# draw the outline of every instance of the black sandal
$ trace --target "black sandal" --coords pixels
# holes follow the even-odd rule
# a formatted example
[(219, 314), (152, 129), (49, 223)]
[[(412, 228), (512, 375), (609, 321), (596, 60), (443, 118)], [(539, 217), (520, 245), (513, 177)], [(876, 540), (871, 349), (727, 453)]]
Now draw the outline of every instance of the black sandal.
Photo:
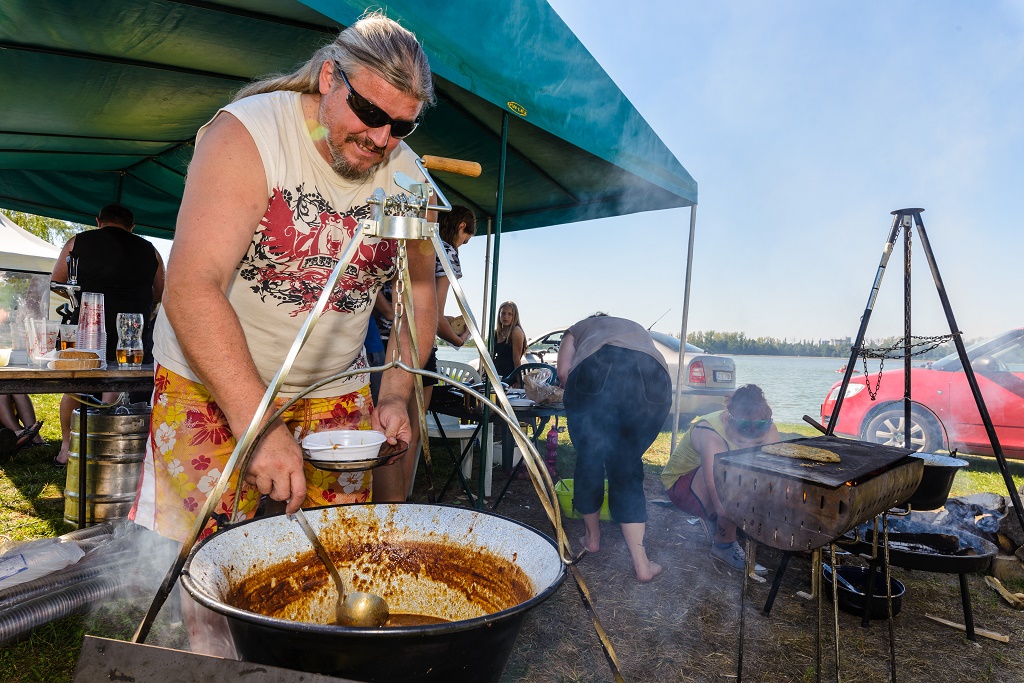
[(52, 460), (52, 466), (57, 469), (65, 469), (67, 466), (67, 462), (61, 463), (58, 459), (56, 455)]
[(16, 443), (14, 451), (16, 452), (22, 449), (33, 445), (33, 441), (38, 434), (42, 426), (42, 421), (38, 421), (31, 426), (24, 429), (17, 433)]

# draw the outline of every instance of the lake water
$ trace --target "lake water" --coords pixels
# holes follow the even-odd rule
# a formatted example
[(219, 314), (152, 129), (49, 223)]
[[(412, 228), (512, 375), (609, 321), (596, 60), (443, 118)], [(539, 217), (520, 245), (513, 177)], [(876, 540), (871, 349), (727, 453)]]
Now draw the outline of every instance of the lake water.
[[(819, 409), (832, 385), (842, 379), (842, 373), (835, 372), (847, 362), (848, 358), (757, 356), (738, 355), (733, 357), (736, 365), (737, 385), (755, 384), (761, 387), (773, 409), (773, 416), (776, 421), (786, 423), (801, 423), (803, 415), (807, 414), (816, 419), (820, 418)], [(456, 349), (449, 347), (439, 347), (438, 356), (443, 359), (464, 362), (475, 359), (477, 355), (475, 349)], [(869, 360), (868, 365), (870, 373), (878, 373), (878, 360)], [(899, 360), (891, 367), (902, 367)], [(863, 368), (862, 362), (858, 362), (858, 370)]]

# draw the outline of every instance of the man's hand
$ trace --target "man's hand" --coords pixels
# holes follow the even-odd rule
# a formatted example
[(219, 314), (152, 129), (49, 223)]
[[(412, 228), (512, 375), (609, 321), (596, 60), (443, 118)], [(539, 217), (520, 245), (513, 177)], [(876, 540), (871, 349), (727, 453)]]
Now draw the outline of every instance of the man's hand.
[(284, 423), (279, 420), (265, 434), (250, 461), (244, 477), (246, 482), (257, 487), (261, 494), (269, 495), (271, 499), (278, 501), (287, 501), (286, 513), (291, 514), (300, 508), (306, 497), (306, 486), (301, 448), (292, 436)]
[[(372, 428), (382, 432), (386, 435), (388, 444), (396, 444), (399, 440), (410, 444), (412, 435), (410, 420), (405, 402), (396, 397), (392, 396), (387, 398), (382, 397), (376, 409), (372, 415), (371, 422)], [(390, 372), (402, 372), (396, 370)]]

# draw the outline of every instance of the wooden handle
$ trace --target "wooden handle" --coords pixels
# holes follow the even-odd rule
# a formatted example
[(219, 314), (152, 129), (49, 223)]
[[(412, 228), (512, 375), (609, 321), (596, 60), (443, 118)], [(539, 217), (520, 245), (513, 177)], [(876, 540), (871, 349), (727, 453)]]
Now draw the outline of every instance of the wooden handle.
[(459, 174), (471, 177), (479, 177), (482, 171), (481, 165), (476, 162), (427, 155), (422, 157), (422, 161), (426, 169), (444, 171)]

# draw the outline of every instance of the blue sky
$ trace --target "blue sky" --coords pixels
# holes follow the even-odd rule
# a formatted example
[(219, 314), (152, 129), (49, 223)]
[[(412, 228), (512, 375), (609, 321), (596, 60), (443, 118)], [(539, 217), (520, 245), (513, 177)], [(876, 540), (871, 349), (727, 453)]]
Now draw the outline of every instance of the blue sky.
[[(751, 337), (826, 338), (856, 335), (895, 208), (919, 207), (960, 328), (969, 339), (1024, 325), (1021, 197), (1024, 191), (1024, 2), (746, 2), (550, 0), (556, 10), (700, 185), (689, 330), (745, 331)], [(679, 332), (689, 211), (676, 209), (504, 235), (498, 299), (518, 302), (529, 337), (601, 310), (649, 324), (671, 308), (654, 329)], [(948, 331), (924, 256), (915, 240), (913, 322), (916, 335)], [(902, 333), (902, 261), (899, 255), (891, 260), (867, 334), (877, 337)], [(462, 248), (463, 282), (475, 312), (481, 308), (484, 240), (477, 238)]]

